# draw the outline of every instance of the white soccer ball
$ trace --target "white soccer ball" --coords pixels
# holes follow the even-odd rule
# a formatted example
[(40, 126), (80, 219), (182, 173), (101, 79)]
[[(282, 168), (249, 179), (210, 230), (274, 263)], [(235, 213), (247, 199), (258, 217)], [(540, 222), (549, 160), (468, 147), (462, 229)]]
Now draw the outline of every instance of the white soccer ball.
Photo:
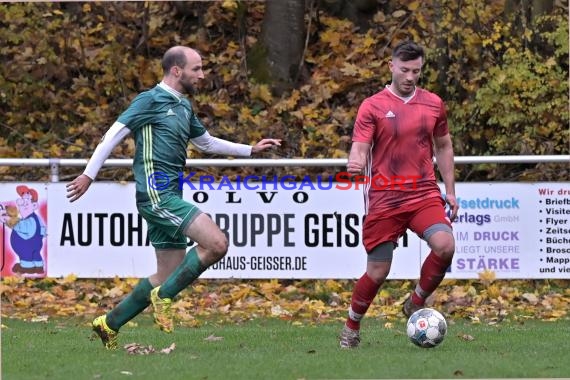
[(429, 308), (423, 308), (413, 313), (407, 321), (407, 334), (410, 340), (418, 346), (425, 348), (429, 348), (437, 346), (443, 341), (447, 331), (447, 324), (445, 319), (441, 313), (436, 310)]

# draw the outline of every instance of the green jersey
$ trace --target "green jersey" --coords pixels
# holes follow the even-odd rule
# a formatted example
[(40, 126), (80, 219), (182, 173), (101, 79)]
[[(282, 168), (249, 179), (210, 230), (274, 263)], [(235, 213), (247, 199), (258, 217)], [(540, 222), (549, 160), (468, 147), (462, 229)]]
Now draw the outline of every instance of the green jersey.
[(182, 190), (179, 184), (179, 175), (183, 175), (185, 165), (187, 157), (187, 147), (190, 139), (203, 135), (206, 131), (193, 111), (190, 101), (184, 97), (179, 97), (157, 84), (153, 89), (140, 93), (120, 116), (117, 120), (131, 130), (135, 143), (135, 154), (133, 162), (133, 170), (136, 183), (136, 199), (138, 203), (150, 202), (157, 203), (164, 197), (170, 195), (181, 196)]

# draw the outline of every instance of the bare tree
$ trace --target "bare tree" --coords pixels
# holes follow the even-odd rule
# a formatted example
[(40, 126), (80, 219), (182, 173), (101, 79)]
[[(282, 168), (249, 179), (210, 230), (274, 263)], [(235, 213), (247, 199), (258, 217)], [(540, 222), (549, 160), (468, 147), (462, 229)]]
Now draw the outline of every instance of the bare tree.
[(263, 47), (259, 47), (265, 54), (265, 61), (273, 89), (278, 93), (293, 86), (299, 70), (305, 44), (306, 27), (305, 22), (305, 0), (267, 0), (262, 30), (262, 41)]
[(387, 0), (318, 0), (318, 7), (335, 16), (348, 19), (356, 26), (357, 26), (360, 32), (365, 32), (372, 26), (371, 21), (374, 15), (379, 8), (379, 4), (384, 4), (388, 2)]
[(554, 8), (554, 0), (532, 0), (530, 15), (531, 22), (534, 23), (538, 17), (551, 13)]
[[(550, 13), (554, 10), (555, 4), (555, 0), (506, 0), (505, 7), (505, 11), (504, 15), (505, 19), (513, 22), (513, 27), (517, 32), (513, 34), (516, 34), (523, 36), (526, 30), (533, 30), (541, 17)], [(530, 43), (530, 46), (535, 48), (542, 49), (542, 44), (538, 35), (535, 35), (533, 39)], [(523, 39), (523, 45), (526, 49), (529, 45), (525, 39)]]
[(554, 8), (554, 0), (506, 0), (505, 7), (505, 15), (507, 18), (512, 17), (519, 20), (524, 25), (535, 23), (538, 17), (551, 13)]

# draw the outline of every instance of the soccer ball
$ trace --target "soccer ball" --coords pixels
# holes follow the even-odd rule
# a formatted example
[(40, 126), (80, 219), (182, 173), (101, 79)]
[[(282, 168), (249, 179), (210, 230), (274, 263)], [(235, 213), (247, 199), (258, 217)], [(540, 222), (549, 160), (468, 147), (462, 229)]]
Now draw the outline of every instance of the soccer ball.
[(429, 348), (437, 346), (443, 341), (447, 331), (447, 324), (445, 319), (442, 314), (435, 310), (430, 308), (423, 308), (413, 313), (408, 320), (407, 325), (407, 334), (410, 340), (418, 346), (425, 348)]

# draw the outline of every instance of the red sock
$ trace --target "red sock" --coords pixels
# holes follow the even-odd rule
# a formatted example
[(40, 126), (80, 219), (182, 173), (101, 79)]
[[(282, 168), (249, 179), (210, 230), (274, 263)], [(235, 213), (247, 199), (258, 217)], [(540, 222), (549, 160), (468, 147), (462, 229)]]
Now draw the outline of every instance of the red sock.
[(376, 283), (366, 273), (357, 281), (352, 294), (352, 299), (348, 317), (346, 322), (346, 326), (354, 330), (360, 330), (360, 322), (376, 295), (382, 283)]
[(427, 297), (432, 294), (442, 281), (445, 275), (446, 271), (450, 264), (451, 263), (441, 258), (432, 251), (430, 253), (422, 265), (419, 282), (415, 290), (412, 294), (412, 301), (417, 305), (423, 305)]

